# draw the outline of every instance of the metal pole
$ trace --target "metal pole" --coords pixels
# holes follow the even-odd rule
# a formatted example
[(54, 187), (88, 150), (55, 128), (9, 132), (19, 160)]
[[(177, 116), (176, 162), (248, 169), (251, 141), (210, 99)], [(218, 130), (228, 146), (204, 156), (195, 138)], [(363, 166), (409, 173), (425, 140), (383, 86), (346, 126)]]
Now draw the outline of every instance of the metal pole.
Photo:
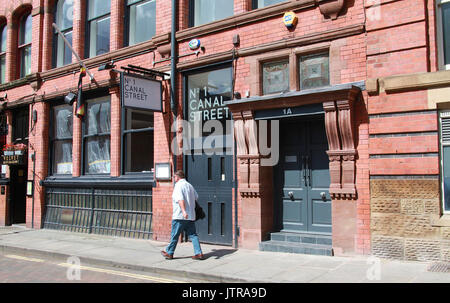
[(32, 197), (32, 228), (34, 228), (34, 203), (35, 205), (34, 196), (35, 178), (35, 172), (36, 156), (36, 152), (34, 152), (32, 156), (33, 166), (33, 174)]
[[(177, 90), (176, 83), (177, 79), (176, 70), (177, 47), (176, 46), (177, 15), (177, 0), (172, 0), (172, 5), (171, 40), (171, 110), (173, 114), (175, 126), (177, 126), (177, 113), (176, 94)], [(177, 157), (174, 153), (173, 157), (174, 167), (174, 173), (177, 168)], [(174, 139), (175, 139), (177, 134), (175, 130)]]
[(53, 23), (52, 26), (54, 27), (58, 34), (63, 40), (66, 45), (71, 51), (77, 59), (79, 64), (86, 69), (86, 73), (87, 72), (89, 76), (91, 81), (95, 79), (94, 78), (93, 74), (91, 74), (89, 70), (85, 65), (84, 63), (78, 55), (73, 49), (71, 45), (62, 33), (55, 23)]

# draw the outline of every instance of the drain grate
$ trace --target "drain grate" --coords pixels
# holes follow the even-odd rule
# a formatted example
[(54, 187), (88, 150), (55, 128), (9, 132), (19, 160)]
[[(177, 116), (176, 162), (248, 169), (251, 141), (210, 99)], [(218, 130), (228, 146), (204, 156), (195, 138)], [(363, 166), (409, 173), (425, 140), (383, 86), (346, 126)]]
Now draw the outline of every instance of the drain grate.
[(436, 262), (432, 264), (431, 264), (428, 269), (429, 272), (440, 272), (449, 273), (450, 271), (450, 263), (446, 262)]

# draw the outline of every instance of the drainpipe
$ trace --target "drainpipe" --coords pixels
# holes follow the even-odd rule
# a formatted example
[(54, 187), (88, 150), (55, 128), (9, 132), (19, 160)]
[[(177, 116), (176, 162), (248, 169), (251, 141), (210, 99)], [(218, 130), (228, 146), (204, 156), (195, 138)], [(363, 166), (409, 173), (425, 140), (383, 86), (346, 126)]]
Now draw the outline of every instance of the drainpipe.
[[(175, 139), (177, 135), (177, 109), (176, 94), (177, 90), (176, 83), (177, 79), (176, 68), (176, 59), (177, 55), (176, 51), (177, 47), (176, 39), (177, 21), (177, 0), (172, 0), (172, 8), (171, 39), (171, 111), (173, 115), (174, 119), (175, 127), (175, 131), (173, 139)], [(174, 173), (177, 168), (177, 157), (174, 153), (173, 157), (174, 169)]]

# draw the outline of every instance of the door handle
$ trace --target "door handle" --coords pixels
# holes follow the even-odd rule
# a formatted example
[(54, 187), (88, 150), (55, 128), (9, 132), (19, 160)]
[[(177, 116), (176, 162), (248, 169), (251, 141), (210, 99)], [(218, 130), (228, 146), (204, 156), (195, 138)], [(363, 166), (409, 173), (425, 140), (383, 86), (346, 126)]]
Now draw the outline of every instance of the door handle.
[(311, 180), (310, 163), (310, 158), (309, 156), (305, 156), (306, 162), (305, 160), (306, 166), (305, 164), (306, 168), (306, 174), (307, 186), (311, 186)]
[(305, 186), (307, 186), (307, 182), (306, 169), (307, 171), (306, 164), (306, 157), (304, 156), (302, 156), (302, 172)]
[(321, 192), (320, 195), (322, 200), (325, 201), (326, 199), (326, 193), (325, 192)]
[(294, 195), (292, 191), (291, 191), (287, 193), (289, 194), (288, 195), (291, 200), (294, 200)]

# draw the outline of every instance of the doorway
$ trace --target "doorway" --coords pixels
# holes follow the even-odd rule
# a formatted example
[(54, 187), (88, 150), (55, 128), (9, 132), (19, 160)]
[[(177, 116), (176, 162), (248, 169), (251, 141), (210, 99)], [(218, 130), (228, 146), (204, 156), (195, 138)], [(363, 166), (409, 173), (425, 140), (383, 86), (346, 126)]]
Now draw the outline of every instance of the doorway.
[[(9, 200), (11, 213), (10, 214), (10, 220), (11, 224), (21, 224), (26, 223), (26, 189), (28, 170), (28, 152), (26, 151), (23, 157), (23, 163), (19, 165), (10, 165), (10, 195)], [(28, 122), (29, 118), (29, 111), (27, 107), (26, 109), (21, 109), (13, 112), (13, 125), (12, 142), (15, 144), (22, 143), (28, 146), (29, 124)]]
[(284, 119), (280, 121), (280, 160), (274, 171), (275, 199), (275, 225), (280, 231), (310, 233), (331, 234), (331, 201), (329, 192), (330, 180), (328, 155), (326, 153), (328, 146), (323, 115), (316, 115), (303, 118)]

